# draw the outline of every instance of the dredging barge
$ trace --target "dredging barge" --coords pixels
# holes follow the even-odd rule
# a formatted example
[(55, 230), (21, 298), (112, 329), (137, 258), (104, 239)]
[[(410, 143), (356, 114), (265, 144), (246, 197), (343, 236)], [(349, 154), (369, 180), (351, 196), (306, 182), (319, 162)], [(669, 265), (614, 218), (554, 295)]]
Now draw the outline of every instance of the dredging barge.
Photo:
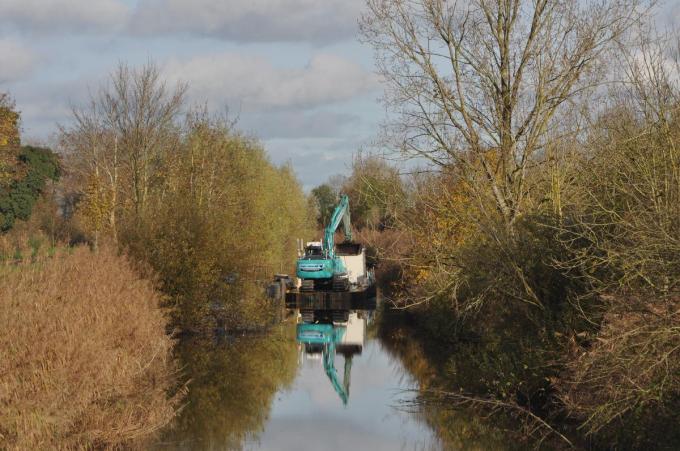
[[(302, 321), (306, 323), (322, 321), (346, 322), (351, 310), (372, 310), (376, 309), (377, 292), (373, 270), (367, 267), (365, 247), (360, 243), (352, 242), (352, 236), (348, 196), (343, 195), (335, 209), (325, 230), (323, 241), (309, 242), (304, 246), (301, 240), (298, 241), (298, 258), (296, 266), (296, 277), (292, 278), (283, 274), (275, 276), (275, 282), (270, 288), (272, 297), (284, 300), (286, 309), (299, 311)], [(335, 233), (342, 222), (345, 240), (341, 243), (335, 244)]]

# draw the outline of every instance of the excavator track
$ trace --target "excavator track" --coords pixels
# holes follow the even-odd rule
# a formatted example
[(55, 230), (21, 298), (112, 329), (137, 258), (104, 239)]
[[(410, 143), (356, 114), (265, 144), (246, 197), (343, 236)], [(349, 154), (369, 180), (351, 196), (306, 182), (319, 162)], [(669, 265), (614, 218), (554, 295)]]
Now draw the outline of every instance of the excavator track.
[(332, 287), (333, 291), (341, 292), (344, 291), (349, 291), (350, 287), (350, 283), (348, 278), (344, 277), (333, 277), (332, 283)]
[(314, 291), (315, 287), (314, 280), (312, 279), (305, 279), (301, 281), (300, 291), (302, 291), (309, 292)]

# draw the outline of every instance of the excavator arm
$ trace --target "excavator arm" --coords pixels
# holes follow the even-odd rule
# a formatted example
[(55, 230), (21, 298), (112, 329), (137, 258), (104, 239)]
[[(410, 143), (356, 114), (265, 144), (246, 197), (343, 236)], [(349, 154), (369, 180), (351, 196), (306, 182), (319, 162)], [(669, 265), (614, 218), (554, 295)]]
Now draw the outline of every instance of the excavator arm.
[(323, 248), (326, 254), (330, 257), (334, 257), (334, 235), (341, 222), (343, 223), (344, 234), (347, 241), (351, 241), (352, 237), (349, 204), (349, 199), (347, 195), (342, 195), (339, 203), (336, 207), (324, 232)]
[(346, 327), (336, 327), (332, 324), (298, 324), (296, 332), (298, 342), (309, 344), (322, 344), (322, 359), (324, 370), (334, 389), (341, 399), (345, 406), (348, 402), (350, 387), (350, 377), (352, 362), (352, 356), (345, 357), (345, 365), (342, 383), (339, 379), (339, 375), (335, 367), (336, 344), (341, 342), (342, 338), (346, 331)]
[(335, 350), (335, 343), (331, 342), (324, 346), (323, 355), (323, 359), (324, 369), (334, 389), (341, 399), (344, 405), (347, 405), (349, 396), (350, 377), (352, 362), (352, 357), (345, 357), (345, 365), (343, 378), (343, 382), (340, 383), (337, 371), (334, 364)]

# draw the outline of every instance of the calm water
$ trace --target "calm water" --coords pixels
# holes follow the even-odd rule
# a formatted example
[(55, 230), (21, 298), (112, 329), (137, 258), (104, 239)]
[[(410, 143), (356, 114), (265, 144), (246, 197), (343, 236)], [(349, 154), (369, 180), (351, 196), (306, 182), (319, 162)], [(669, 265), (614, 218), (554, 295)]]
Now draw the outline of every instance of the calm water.
[(182, 344), (180, 351), (187, 375), (191, 380), (187, 403), (173, 429), (166, 434), (158, 448), (163, 449), (324, 450), (420, 450), (443, 449), (435, 434), (417, 413), (409, 413), (403, 405), (412, 399), (416, 383), (397, 358), (388, 352), (379, 339), (372, 336), (372, 315), (368, 312), (353, 313), (347, 324), (303, 326), (290, 323), (265, 336), (245, 337), (214, 342), (189, 341)]

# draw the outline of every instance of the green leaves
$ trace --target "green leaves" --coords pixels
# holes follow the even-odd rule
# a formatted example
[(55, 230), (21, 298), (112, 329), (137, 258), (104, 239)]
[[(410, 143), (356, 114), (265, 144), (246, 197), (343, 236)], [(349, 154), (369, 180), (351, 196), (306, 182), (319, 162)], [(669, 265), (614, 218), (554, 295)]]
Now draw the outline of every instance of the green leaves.
[(317, 220), (319, 228), (322, 228), (326, 226), (330, 220), (334, 207), (338, 201), (338, 197), (337, 193), (329, 184), (325, 183), (314, 188), (311, 193), (315, 201), (318, 212)]
[(57, 156), (49, 149), (26, 146), (21, 148), (17, 158), (17, 163), (14, 172), (22, 175), (12, 180), (8, 186), (4, 187), (0, 193), (0, 230), (4, 232), (12, 228), (16, 219), (27, 220), (30, 216), (34, 205), (44, 188), (48, 180), (58, 180), (60, 173), (60, 168)]

